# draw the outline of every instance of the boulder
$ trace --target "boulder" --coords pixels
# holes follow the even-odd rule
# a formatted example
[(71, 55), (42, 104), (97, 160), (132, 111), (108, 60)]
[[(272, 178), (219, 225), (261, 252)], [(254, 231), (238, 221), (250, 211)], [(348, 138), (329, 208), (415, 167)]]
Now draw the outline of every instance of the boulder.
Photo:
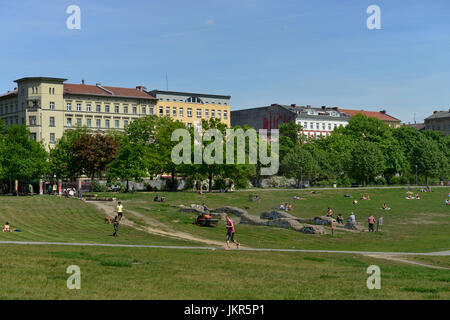
[(211, 210), (211, 212), (218, 213), (224, 213), (233, 214), (239, 216), (246, 214), (248, 214), (247, 211), (236, 207), (229, 206), (226, 206)]

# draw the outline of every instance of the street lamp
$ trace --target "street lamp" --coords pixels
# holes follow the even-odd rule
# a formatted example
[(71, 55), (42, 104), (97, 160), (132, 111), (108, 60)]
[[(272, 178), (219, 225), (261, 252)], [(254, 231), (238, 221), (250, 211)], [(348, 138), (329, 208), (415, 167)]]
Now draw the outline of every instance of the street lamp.
[(303, 188), (303, 184), (302, 171), (302, 166), (300, 167), (301, 171), (301, 184), (300, 188)]
[(417, 173), (418, 165), (417, 164), (415, 165), (416, 171), (416, 185), (418, 185), (418, 177)]

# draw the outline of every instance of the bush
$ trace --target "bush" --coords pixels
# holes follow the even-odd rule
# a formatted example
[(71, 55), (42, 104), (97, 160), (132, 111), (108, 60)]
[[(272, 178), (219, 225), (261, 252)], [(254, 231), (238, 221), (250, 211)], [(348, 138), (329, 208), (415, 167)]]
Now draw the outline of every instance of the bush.
[(383, 177), (379, 177), (375, 178), (375, 184), (378, 185), (385, 185), (386, 183), (386, 179)]
[(226, 189), (227, 187), (226, 180), (220, 177), (215, 179), (214, 178), (213, 189), (215, 190)]
[(346, 176), (342, 178), (337, 180), (337, 185), (340, 186), (351, 186), (352, 182), (349, 177)]
[(398, 185), (408, 184), (407, 178), (403, 176), (395, 176), (390, 179), (389, 184), (393, 184)]
[(95, 192), (107, 192), (108, 190), (107, 186), (99, 183), (98, 181), (94, 180), (92, 183), (92, 191)]

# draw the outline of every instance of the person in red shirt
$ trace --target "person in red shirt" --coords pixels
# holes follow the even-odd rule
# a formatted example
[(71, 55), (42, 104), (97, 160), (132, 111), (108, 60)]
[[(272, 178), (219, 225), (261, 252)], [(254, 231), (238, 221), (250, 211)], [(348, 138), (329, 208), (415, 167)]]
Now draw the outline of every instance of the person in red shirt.
[(226, 250), (229, 250), (230, 248), (230, 243), (229, 245), (230, 240), (234, 243), (236, 244), (236, 248), (239, 248), (240, 243), (235, 240), (234, 239), (234, 232), (235, 234), (234, 224), (230, 217), (228, 216), (226, 216), (227, 223), (226, 224), (227, 233), (226, 236)]

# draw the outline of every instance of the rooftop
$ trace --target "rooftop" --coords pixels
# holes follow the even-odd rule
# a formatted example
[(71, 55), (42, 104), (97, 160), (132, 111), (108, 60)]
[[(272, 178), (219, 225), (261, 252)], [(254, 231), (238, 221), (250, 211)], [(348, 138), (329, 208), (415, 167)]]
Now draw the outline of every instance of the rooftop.
[(450, 116), (450, 110), (446, 110), (448, 111), (434, 111), (433, 114), (425, 119), (426, 120), (436, 119), (441, 118), (449, 118)]
[(382, 121), (388, 121), (399, 122), (402, 121), (398, 119), (387, 114), (385, 110), (381, 111), (372, 111), (358, 110), (344, 109), (338, 108), (338, 110), (352, 117), (358, 114), (362, 114), (368, 117), (374, 117)]
[(145, 91), (133, 88), (126, 88), (118, 87), (102, 86), (101, 84), (91, 85), (83, 84), (64, 84), (64, 94), (94, 95), (98, 96), (111, 97), (134, 98), (154, 100), (156, 99), (146, 92)]

